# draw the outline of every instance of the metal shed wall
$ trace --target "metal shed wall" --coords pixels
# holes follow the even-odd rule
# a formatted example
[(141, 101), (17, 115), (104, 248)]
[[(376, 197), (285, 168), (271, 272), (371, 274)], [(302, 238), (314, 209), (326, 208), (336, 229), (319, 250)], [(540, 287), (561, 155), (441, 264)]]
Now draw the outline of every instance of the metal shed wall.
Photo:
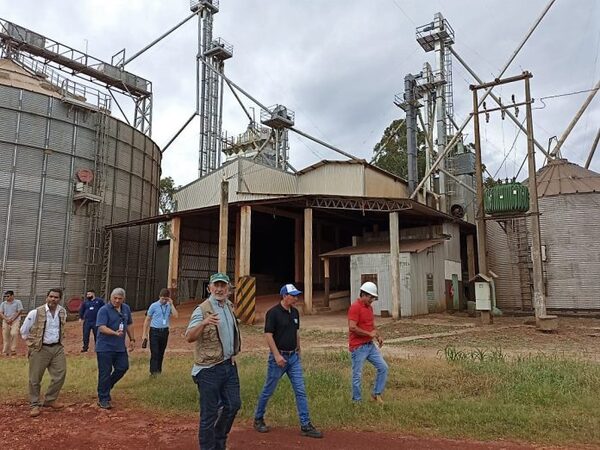
[[(93, 288), (100, 291), (102, 241), (91, 237), (91, 217), (96, 206), (87, 205), (79, 208), (73, 201), (75, 174), (81, 168), (92, 169), (96, 175), (97, 131), (100, 114), (86, 109), (73, 107), (52, 96), (0, 84), (0, 290), (13, 289), (28, 310), (44, 302), (47, 289), (58, 286), (65, 287), (65, 297), (79, 296), (87, 289)], [(99, 205), (98, 229), (113, 223), (157, 215), (161, 153), (155, 143), (140, 132), (109, 116), (106, 121), (105, 142), (105, 201)], [(124, 237), (118, 237), (113, 256), (112, 286), (121, 285), (128, 290), (128, 301), (134, 306), (147, 297), (152, 285), (156, 227), (152, 225), (125, 232)]]
[(326, 164), (303, 173), (298, 178), (298, 192), (304, 194), (320, 194), (350, 196), (365, 196), (365, 186), (364, 167), (359, 164)]
[(365, 190), (365, 195), (369, 197), (398, 198), (407, 198), (410, 196), (408, 189), (407, 184), (388, 175), (367, 167), (368, 168), (364, 168)]

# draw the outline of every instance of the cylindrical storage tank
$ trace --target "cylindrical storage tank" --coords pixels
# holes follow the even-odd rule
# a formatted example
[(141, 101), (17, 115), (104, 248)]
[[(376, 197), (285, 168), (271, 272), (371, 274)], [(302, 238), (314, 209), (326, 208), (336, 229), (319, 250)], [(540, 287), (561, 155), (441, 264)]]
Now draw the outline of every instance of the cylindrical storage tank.
[[(157, 215), (158, 210), (161, 152), (157, 145), (143, 133), (101, 111), (86, 107), (83, 102), (63, 98), (59, 89), (43, 80), (34, 77), (10, 60), (0, 60), (0, 290), (12, 289), (28, 310), (44, 302), (47, 290), (53, 287), (64, 287), (64, 299), (82, 295), (87, 289), (103, 292), (101, 284), (104, 253), (104, 226)], [(144, 307), (153, 296), (154, 260), (157, 233), (156, 224), (114, 230), (109, 288), (122, 287), (127, 290), (127, 302), (134, 308)]]

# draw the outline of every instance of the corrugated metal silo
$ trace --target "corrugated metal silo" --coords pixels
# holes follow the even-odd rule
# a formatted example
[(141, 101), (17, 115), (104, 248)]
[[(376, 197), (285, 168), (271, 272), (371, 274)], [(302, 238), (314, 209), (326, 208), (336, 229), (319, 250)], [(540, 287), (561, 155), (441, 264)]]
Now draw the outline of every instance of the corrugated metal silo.
[[(87, 289), (101, 290), (105, 225), (157, 215), (161, 154), (157, 145), (141, 132), (99, 110), (86, 107), (82, 103), (64, 97), (56, 87), (30, 74), (12, 61), (0, 59), (0, 290), (12, 289), (29, 309), (43, 302), (49, 287), (64, 286), (66, 297), (80, 295)], [(110, 278), (110, 287), (122, 286), (127, 290), (129, 304), (137, 308), (144, 306), (153, 296), (154, 257), (156, 238), (156, 225), (113, 231), (113, 247)], [(88, 183), (77, 181), (82, 169), (90, 170), (94, 179)]]

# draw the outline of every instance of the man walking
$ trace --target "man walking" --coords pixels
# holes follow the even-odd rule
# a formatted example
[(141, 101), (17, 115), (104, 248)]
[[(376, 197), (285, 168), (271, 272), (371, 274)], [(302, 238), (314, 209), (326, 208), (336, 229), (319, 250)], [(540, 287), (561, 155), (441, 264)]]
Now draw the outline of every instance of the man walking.
[(89, 347), (90, 333), (91, 331), (93, 333), (95, 346), (97, 341), (97, 329), (96, 324), (97, 314), (100, 308), (105, 304), (103, 299), (96, 296), (95, 291), (89, 290), (86, 294), (86, 299), (82, 304), (79, 311), (79, 321), (83, 323), (83, 344), (81, 352), (87, 352)]
[(280, 289), (281, 301), (267, 312), (265, 322), (265, 336), (270, 351), (268, 362), (267, 377), (262, 391), (259, 397), (255, 413), (254, 426), (255, 430), (262, 433), (269, 432), (269, 427), (265, 424), (264, 417), (268, 401), (274, 392), (281, 377), (287, 374), (295, 394), (296, 406), (301, 425), (300, 430), (302, 435), (314, 438), (321, 438), (323, 434), (313, 426), (310, 420), (300, 355), (300, 347), (299, 330), (300, 322), (298, 310), (294, 307), (301, 293), (293, 284), (287, 284)]
[(98, 371), (98, 406), (103, 409), (112, 409), (110, 391), (114, 386), (125, 374), (129, 367), (128, 355), (125, 343), (125, 335), (129, 335), (129, 352), (134, 350), (135, 341), (132, 324), (133, 324), (131, 312), (129, 306), (124, 303), (126, 296), (125, 290), (121, 288), (116, 288), (111, 292), (110, 302), (99, 309), (96, 324), (98, 328), (98, 339), (95, 350), (97, 355)]
[(62, 289), (55, 288), (48, 291), (45, 304), (29, 312), (20, 330), (21, 336), (28, 344), (29, 374), (29, 392), (31, 408), (30, 417), (36, 417), (40, 415), (40, 394), (41, 382), (46, 369), (51, 377), (50, 383), (47, 389), (43, 405), (58, 411), (64, 407), (57, 399), (66, 377), (66, 361), (63, 344), (67, 312), (59, 303), (62, 297)]
[(3, 345), (2, 354), (7, 356), (16, 354), (17, 337), (19, 333), (20, 319), (21, 312), (23, 311), (23, 306), (21, 301), (14, 298), (14, 293), (11, 289), (4, 293), (4, 297), (3, 301), (0, 305), (0, 321), (2, 321), (2, 327)]
[[(379, 349), (384, 343), (375, 326), (373, 310), (371, 304), (378, 298), (377, 287), (374, 282), (364, 282), (360, 288), (359, 298), (350, 306), (348, 313), (349, 339), (349, 348), (351, 353), (352, 367), (352, 400), (359, 403), (362, 399), (362, 371), (365, 360), (369, 361), (377, 371), (375, 382), (370, 399), (383, 405), (382, 393), (385, 387), (388, 370), (388, 366)], [(372, 343), (375, 338), (379, 348)]]
[(200, 397), (200, 411), (199, 440), (200, 448), (204, 450), (225, 450), (227, 438), (236, 415), (241, 406), (240, 387), (235, 357), (239, 353), (241, 344), (240, 334), (232, 304), (228, 299), (231, 279), (224, 273), (214, 273), (209, 280), (210, 297), (197, 307), (192, 314), (186, 333), (187, 342), (194, 343), (194, 365), (192, 369), (192, 377), (197, 386)]
[(172, 316), (178, 318), (178, 313), (170, 296), (170, 291), (167, 289), (162, 289), (159, 296), (159, 300), (151, 304), (147, 312), (143, 327), (143, 348), (149, 339), (151, 356), (150, 361), (150, 374), (155, 375), (162, 373), (162, 365), (165, 351), (167, 346), (169, 334), (170, 318)]

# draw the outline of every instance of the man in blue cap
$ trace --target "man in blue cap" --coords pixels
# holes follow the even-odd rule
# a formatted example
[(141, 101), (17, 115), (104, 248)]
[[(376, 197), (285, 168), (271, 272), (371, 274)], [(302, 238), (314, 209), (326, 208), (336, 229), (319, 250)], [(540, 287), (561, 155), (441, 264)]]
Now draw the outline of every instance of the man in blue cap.
[(194, 365), (192, 369), (192, 377), (197, 386), (200, 396), (200, 414), (199, 437), (200, 448), (204, 450), (225, 450), (227, 438), (236, 415), (241, 406), (240, 386), (235, 357), (239, 352), (241, 344), (240, 333), (232, 304), (228, 298), (230, 291), (230, 279), (226, 274), (218, 272), (212, 275), (209, 280), (210, 297), (202, 303), (193, 311), (186, 333), (187, 342), (194, 343)]
[(286, 373), (290, 381), (295, 395), (297, 411), (300, 421), (300, 431), (303, 436), (315, 438), (322, 438), (322, 433), (313, 426), (310, 419), (301, 363), (299, 331), (300, 321), (298, 310), (294, 307), (301, 292), (292, 284), (286, 284), (280, 289), (281, 301), (267, 312), (265, 320), (265, 336), (270, 352), (268, 359), (268, 366), (267, 377), (262, 391), (259, 397), (255, 413), (254, 426), (255, 430), (261, 433), (269, 432), (269, 427), (265, 424), (264, 417), (268, 401), (274, 392), (281, 377)]

